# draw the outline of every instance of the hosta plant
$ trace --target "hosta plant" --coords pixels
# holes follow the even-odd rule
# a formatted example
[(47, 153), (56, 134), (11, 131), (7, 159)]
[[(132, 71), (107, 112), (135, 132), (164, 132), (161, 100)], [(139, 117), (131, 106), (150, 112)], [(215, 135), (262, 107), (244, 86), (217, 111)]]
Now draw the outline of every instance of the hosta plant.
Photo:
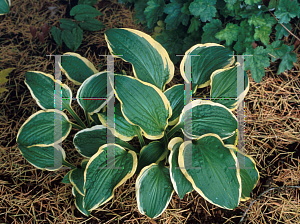
[[(172, 80), (174, 75), (174, 65), (165, 49), (156, 41), (148, 35), (137, 30), (122, 28), (124, 29), (110, 29), (105, 32), (105, 39), (111, 54), (131, 63), (134, 77), (122, 74), (113, 74), (114, 82), (112, 86), (115, 98), (114, 115), (114, 126), (108, 124), (107, 101), (86, 99), (105, 98), (112, 100), (107, 94), (107, 71), (98, 72), (90, 61), (74, 53), (64, 53), (68, 57), (61, 56), (61, 69), (66, 76), (77, 85), (81, 85), (76, 96), (77, 101), (88, 119), (85, 125), (71, 107), (72, 92), (68, 86), (54, 79), (52, 75), (37, 71), (27, 71), (25, 82), (41, 110), (29, 117), (20, 129), (17, 138), (20, 151), (27, 161), (39, 169), (56, 170), (64, 166), (71, 169), (63, 179), (62, 183), (71, 184), (76, 206), (87, 217), (90, 212), (113, 198), (114, 190), (136, 173), (136, 198), (139, 212), (153, 218), (160, 216), (167, 207), (175, 190), (181, 199), (188, 193), (194, 190), (211, 203), (222, 208), (233, 209), (238, 206), (239, 202), (248, 199), (259, 178), (259, 174), (254, 161), (250, 156), (241, 157), (242, 153), (236, 148), (237, 132), (237, 119), (234, 113), (242, 99), (242, 94), (237, 95), (237, 72), (240, 65), (226, 48), (218, 44), (197, 44), (186, 52), (181, 62), (180, 71), (187, 85), (192, 86), (192, 94), (196, 95), (197, 89), (211, 85), (210, 94), (211, 100), (197, 100), (185, 102), (185, 84), (179, 84), (166, 89), (166, 84)], [(74, 146), (83, 157), (81, 165), (77, 167), (66, 161), (66, 155), (62, 148), (53, 146), (68, 136), (72, 127), (78, 130), (73, 139)], [(62, 105), (60, 110), (54, 108), (53, 99), (53, 88), (54, 84), (61, 85)], [(61, 116), (61, 138), (55, 140), (53, 116)], [(109, 165), (107, 152), (113, 146), (115, 161), (114, 168)], [(249, 90), (249, 81), (245, 72), (244, 76), (243, 95)], [(142, 147), (134, 147), (127, 142), (137, 137)], [(72, 123), (63, 111), (68, 110), (79, 124)], [(114, 133), (115, 143), (107, 143), (106, 135)], [(55, 167), (54, 161), (61, 157), (61, 163)], [(144, 141), (144, 137), (152, 141), (147, 146)], [(217, 100), (221, 98), (234, 98), (234, 100)], [(240, 169), (241, 165), (249, 169)], [(244, 158), (242, 164), (240, 158)]]

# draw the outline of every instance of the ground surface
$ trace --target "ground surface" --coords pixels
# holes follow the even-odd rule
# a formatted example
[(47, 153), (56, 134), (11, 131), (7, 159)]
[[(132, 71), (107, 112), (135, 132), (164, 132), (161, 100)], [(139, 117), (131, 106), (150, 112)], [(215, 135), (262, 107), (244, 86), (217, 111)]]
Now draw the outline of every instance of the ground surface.
[[(87, 218), (80, 213), (75, 207), (70, 185), (60, 183), (67, 170), (61, 170), (54, 172), (37, 170), (22, 157), (16, 143), (16, 138), (18, 130), (31, 114), (40, 110), (24, 83), (24, 76), (26, 71), (40, 71), (53, 74), (54, 70), (54, 60), (44, 56), (50, 54), (62, 54), (70, 50), (64, 47), (57, 47), (49, 32), (43, 45), (37, 38), (32, 38), (29, 28), (32, 24), (39, 28), (46, 21), (49, 25), (49, 30), (54, 25), (58, 26), (58, 20), (65, 17), (68, 4), (63, 1), (21, 1), (17, 0), (12, 2), (11, 13), (5, 16), (0, 16), (0, 57), (1, 65), (0, 70), (11, 67), (16, 68), (10, 75), (6, 88), (10, 91), (3, 93), (0, 98), (0, 223), (156, 223), (238, 223), (247, 209), (246, 223), (300, 223), (300, 216), (299, 191), (295, 188), (271, 188), (276, 187), (300, 185), (299, 147), (300, 137), (300, 109), (299, 105), (300, 87), (300, 61), (299, 46), (295, 51), (298, 55), (298, 62), (294, 64), (293, 70), (279, 75), (275, 75), (278, 66), (275, 62), (266, 71), (266, 76), (261, 83), (256, 84), (251, 77), (250, 89), (245, 99), (245, 144), (246, 152), (253, 157), (257, 164), (261, 177), (257, 187), (253, 191), (252, 200), (256, 200), (247, 211), (251, 201), (241, 203), (239, 207), (232, 211), (221, 209), (207, 202), (194, 191), (182, 200), (174, 193), (170, 204), (164, 214), (156, 219), (152, 220), (138, 213), (135, 195), (135, 175), (116, 190), (114, 199), (92, 212), (91, 216)], [(100, 31), (85, 33), (83, 43), (76, 52), (92, 61), (99, 71), (106, 70), (106, 60), (96, 55), (108, 53), (103, 33), (106, 29), (125, 27), (144, 31), (141, 26), (134, 24), (132, 10), (125, 8), (116, 2), (100, 1), (94, 6), (103, 13), (98, 19), (104, 23), (106, 28)], [(79, 164), (80, 160), (79, 155), (75, 149), (71, 139), (77, 131), (73, 130), (63, 144), (68, 160), (74, 164)], [(115, 59), (115, 71), (123, 71), (132, 72), (131, 64)], [(167, 88), (175, 84), (183, 83), (177, 64), (174, 78)], [(63, 76), (63, 81), (70, 86), (74, 94), (78, 88)], [(75, 111), (84, 119), (81, 109), (73, 101), (72, 105)], [(48, 6), (56, 6), (56, 14), (52, 17)], [(205, 89), (202, 94), (208, 93), (209, 89)], [(131, 144), (139, 144), (135, 139)], [(290, 41), (291, 37), (287, 37), (286, 41)]]

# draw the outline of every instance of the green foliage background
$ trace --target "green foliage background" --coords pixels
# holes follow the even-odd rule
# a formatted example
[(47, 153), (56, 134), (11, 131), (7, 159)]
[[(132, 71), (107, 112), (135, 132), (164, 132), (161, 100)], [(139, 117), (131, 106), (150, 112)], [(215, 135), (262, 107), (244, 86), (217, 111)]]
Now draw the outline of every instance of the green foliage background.
[[(156, 39), (168, 52), (174, 64), (180, 61), (181, 57), (175, 55), (182, 54), (192, 46), (201, 43), (216, 43), (223, 44), (235, 54), (240, 54), (253, 55), (253, 57), (245, 57), (245, 69), (251, 69), (252, 78), (259, 83), (265, 74), (264, 68), (269, 66), (271, 61), (275, 61), (280, 59), (277, 75), (292, 68), (293, 62), (297, 61), (296, 53), (293, 53), (293, 46), (285, 45), (282, 40), (284, 36), (288, 36), (289, 32), (282, 26), (285, 26), (289, 31), (292, 28), (290, 22), (293, 19), (300, 18), (300, 0), (270, 0), (268, 6), (265, 6), (261, 0), (164, 0), (119, 0), (119, 3), (125, 3), (129, 6), (134, 6), (136, 22), (144, 24), (146, 30), (150, 32), (158, 30), (152, 37)], [(155, 29), (158, 20), (163, 20), (165, 24), (164, 29)], [(272, 31), (276, 31), (276, 40), (270, 43), (270, 35)], [(260, 47), (253, 49), (252, 44), (255, 40)]]

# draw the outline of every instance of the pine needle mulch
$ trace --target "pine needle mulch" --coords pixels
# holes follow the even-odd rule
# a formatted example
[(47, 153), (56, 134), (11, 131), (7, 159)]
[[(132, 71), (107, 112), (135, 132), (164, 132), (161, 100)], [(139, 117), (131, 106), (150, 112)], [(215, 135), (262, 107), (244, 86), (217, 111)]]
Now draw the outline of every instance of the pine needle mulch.
[[(238, 223), (242, 216), (246, 223), (300, 223), (299, 189), (287, 186), (300, 186), (299, 146), (300, 140), (300, 62), (299, 47), (294, 51), (298, 53), (298, 62), (294, 64), (294, 69), (279, 75), (275, 75), (278, 66), (275, 62), (266, 71), (266, 76), (261, 83), (257, 84), (250, 78), (250, 89), (245, 99), (245, 149), (255, 160), (261, 176), (259, 184), (253, 191), (252, 199), (246, 202), (241, 203), (239, 207), (232, 211), (221, 209), (208, 203), (199, 195), (195, 191), (187, 195), (181, 201), (175, 193), (169, 205), (165, 212), (157, 219), (150, 219), (138, 213), (135, 194), (135, 175), (116, 190), (114, 199), (92, 212), (91, 216), (87, 218), (78, 211), (75, 207), (70, 185), (60, 183), (67, 170), (61, 170), (53, 172), (37, 170), (22, 157), (16, 143), (16, 137), (19, 129), (29, 116), (40, 109), (30, 95), (29, 91), (24, 83), (24, 76), (26, 71), (39, 71), (54, 74), (54, 60), (46, 56), (50, 54), (62, 54), (70, 50), (60, 47), (56, 48), (56, 44), (51, 37), (50, 32), (52, 25), (58, 26), (58, 22), (66, 13), (66, 5), (58, 1), (25, 1), (15, 0), (10, 8), (11, 13), (0, 17), (0, 62), (0, 70), (11, 67), (17, 68), (10, 74), (6, 87), (9, 91), (0, 95), (0, 223), (159, 223)], [(117, 27), (124, 27), (141, 30), (145, 32), (141, 26), (134, 24), (132, 10), (128, 9), (114, 1), (100, 1), (94, 6), (105, 15), (97, 17), (107, 27), (101, 31), (85, 33), (83, 43), (76, 52), (92, 61), (98, 70), (102, 71), (106, 69), (106, 58), (97, 56), (109, 54), (103, 34), (106, 29)], [(63, 144), (69, 162), (78, 165), (82, 159), (75, 149), (72, 140), (77, 130), (73, 130)], [(44, 22), (49, 23), (49, 32), (46, 36), (44, 45), (38, 39), (31, 36), (29, 28), (33, 24), (39, 29)], [(116, 58), (115, 63), (115, 72), (124, 70), (130, 74), (132, 70), (130, 64)], [(167, 88), (174, 84), (183, 83), (177, 65), (175, 77)], [(63, 76), (63, 82), (70, 86), (74, 95), (78, 87)], [(74, 101), (72, 105), (75, 111), (84, 119), (82, 111)], [(48, 8), (51, 6), (57, 7), (53, 16)], [(136, 140), (131, 143), (138, 144)]]

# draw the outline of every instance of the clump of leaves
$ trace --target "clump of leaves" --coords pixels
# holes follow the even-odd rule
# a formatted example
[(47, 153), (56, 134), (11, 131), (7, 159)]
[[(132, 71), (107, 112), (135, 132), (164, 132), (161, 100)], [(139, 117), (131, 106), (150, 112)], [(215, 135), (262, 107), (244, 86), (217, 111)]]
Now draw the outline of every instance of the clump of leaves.
[[(168, 1), (160, 0), (119, 0), (120, 3), (134, 3), (135, 17), (138, 22), (145, 24), (150, 31), (155, 31), (153, 38), (160, 42), (168, 52), (172, 61), (176, 63), (180, 60), (180, 56), (175, 56), (184, 52), (201, 39), (201, 43), (218, 43), (225, 42), (228, 49), (239, 55), (254, 55), (245, 57), (245, 67), (250, 70), (253, 78), (256, 82), (260, 82), (265, 73), (264, 69), (270, 65), (270, 61), (280, 60), (280, 64), (277, 73), (278, 74), (292, 68), (293, 64), (297, 59), (292, 47), (284, 44), (281, 39), (289, 35), (287, 29), (291, 30), (291, 26), (290, 21), (296, 17), (300, 18), (300, 10), (299, 1), (295, 0), (270, 0), (267, 6), (260, 0), (187, 0), (189, 1), (175, 0)], [(155, 24), (159, 19), (165, 22), (165, 29), (157, 35)], [(270, 35), (274, 27), (276, 31), (276, 44), (270, 43)], [(253, 49), (252, 44), (255, 40), (261, 47)], [(276, 18), (271, 15), (273, 10)], [(275, 50), (274, 46), (279, 46)]]
[[(241, 202), (250, 198), (250, 193), (260, 177), (254, 161), (250, 156), (245, 156), (236, 148), (237, 132), (237, 119), (233, 112), (243, 100), (249, 89), (249, 79), (245, 72), (237, 72), (241, 66), (224, 46), (214, 43), (198, 44), (192, 47), (186, 52), (180, 65), (180, 72), (186, 83), (175, 85), (167, 89), (165, 85), (173, 80), (175, 67), (166, 50), (150, 36), (138, 30), (124, 28), (122, 29), (110, 29), (105, 32), (105, 37), (110, 53), (115, 57), (131, 63), (135, 77), (104, 71), (98, 72), (91, 62), (77, 54), (68, 52), (61, 59), (61, 69), (74, 84), (81, 85), (76, 96), (77, 102), (84, 111), (87, 121), (85, 125), (71, 108), (72, 93), (69, 87), (45, 72), (27, 71), (25, 82), (41, 110), (29, 117), (19, 130), (17, 138), (18, 146), (24, 158), (39, 169), (56, 170), (64, 166), (71, 168), (62, 181), (73, 186), (72, 192), (76, 199), (75, 204), (79, 211), (87, 216), (94, 210), (113, 198), (114, 190), (121, 185), (136, 173), (138, 175), (135, 183), (137, 204), (139, 212), (153, 218), (160, 216), (166, 209), (175, 191), (181, 199), (188, 193), (194, 190), (209, 202), (222, 208), (233, 209)], [(67, 162), (64, 149), (58, 144), (68, 136), (72, 127), (78, 130), (73, 139), (74, 145), (83, 158), (79, 168)], [(194, 98), (198, 88), (211, 85), (210, 100), (198, 99), (192, 102), (190, 91), (186, 93), (185, 88), (192, 89)], [(62, 99), (53, 104), (53, 86), (61, 92)], [(127, 142), (135, 137), (139, 139), (140, 147), (134, 147)], [(66, 110), (77, 120), (78, 125), (70, 121), (63, 111)], [(241, 93), (236, 92), (238, 83), (241, 87)], [(145, 145), (144, 137), (152, 141)], [(201, 55), (201, 57), (190, 57), (193, 55)]]
[(70, 19), (60, 19), (60, 28), (53, 26), (51, 29), (51, 33), (56, 43), (61, 46), (62, 46), (63, 41), (68, 48), (74, 51), (78, 49), (81, 44), (83, 37), (83, 30), (90, 31), (99, 31), (105, 27), (100, 21), (94, 18), (95, 17), (103, 14), (99, 11), (91, 6), (98, 1), (92, 0), (81, 0), (78, 5), (75, 6), (71, 9), (70, 14), (77, 22)]

